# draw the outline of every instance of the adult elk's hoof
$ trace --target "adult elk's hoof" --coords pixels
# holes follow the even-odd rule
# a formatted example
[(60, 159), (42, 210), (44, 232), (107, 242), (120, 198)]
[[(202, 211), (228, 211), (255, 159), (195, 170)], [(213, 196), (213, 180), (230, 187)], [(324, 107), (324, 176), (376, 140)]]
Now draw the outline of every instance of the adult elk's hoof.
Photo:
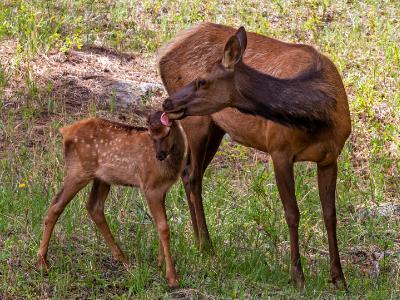
[(346, 282), (344, 277), (340, 277), (336, 278), (333, 278), (331, 281), (334, 285), (336, 289), (344, 291), (348, 291), (347, 283)]
[(303, 289), (305, 285), (305, 280), (304, 275), (301, 269), (300, 270), (294, 269), (292, 269), (291, 278), (290, 282), (299, 289)]
[(211, 253), (213, 252), (213, 248), (212, 243), (210, 239), (202, 239), (204, 240), (200, 240), (198, 246), (200, 251), (206, 253)]

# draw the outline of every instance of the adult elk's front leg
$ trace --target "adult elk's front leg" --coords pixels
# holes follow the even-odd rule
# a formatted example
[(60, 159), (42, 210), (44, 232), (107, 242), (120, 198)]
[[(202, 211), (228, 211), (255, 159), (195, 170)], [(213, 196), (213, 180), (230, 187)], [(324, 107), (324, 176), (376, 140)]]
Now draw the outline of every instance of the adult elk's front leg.
[[(210, 250), (212, 245), (207, 226), (204, 210), (202, 196), (202, 181), (204, 173), (219, 147), (224, 133), (219, 127), (212, 123), (208, 123), (207, 125), (200, 125), (202, 130), (197, 130), (196, 133), (191, 136), (188, 135), (188, 139), (190, 152), (190, 163), (186, 167), (182, 178), (184, 183), (187, 196), (189, 197), (188, 202), (190, 202), (189, 207), (194, 207), (194, 215), (197, 221), (191, 223), (196, 223), (197, 227), (194, 225), (195, 236), (197, 231), (197, 240), (200, 250)], [(191, 210), (192, 219), (193, 218), (192, 209)]]
[(279, 155), (272, 155), (276, 180), (279, 192), (285, 213), (285, 217), (289, 228), (291, 256), (291, 279), (294, 284), (299, 287), (304, 287), (304, 276), (300, 260), (299, 243), (298, 230), (300, 218), (300, 214), (295, 196), (293, 165), (292, 160), (284, 156), (277, 154)]
[(185, 191), (186, 196), (189, 209), (191, 218), (192, 226), (194, 233), (195, 239), (197, 244), (199, 244), (199, 233), (196, 214), (195, 207), (194, 203), (192, 202), (191, 195), (190, 181), (191, 169), (190, 148), (189, 151), (187, 161), (181, 176), (181, 180), (182, 180)]
[(324, 220), (327, 231), (328, 239), (332, 281), (337, 288), (347, 289), (346, 282), (343, 273), (341, 265), (338, 247), (336, 229), (337, 224), (335, 202), (335, 197), (337, 174), (337, 161), (332, 164), (325, 166), (318, 165), (318, 179), (319, 193), (322, 206)]

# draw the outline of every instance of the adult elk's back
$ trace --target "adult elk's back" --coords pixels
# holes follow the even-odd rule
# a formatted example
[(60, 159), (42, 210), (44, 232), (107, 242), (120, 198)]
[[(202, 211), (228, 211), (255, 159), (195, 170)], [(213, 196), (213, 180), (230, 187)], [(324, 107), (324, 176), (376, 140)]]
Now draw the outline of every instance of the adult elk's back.
[[(293, 163), (300, 161), (311, 161), (317, 163), (319, 191), (328, 238), (332, 281), (337, 286), (346, 286), (341, 266), (336, 235), (336, 220), (335, 197), (338, 157), (351, 130), (351, 125), (347, 97), (339, 74), (331, 61), (310, 46), (283, 42), (253, 33), (246, 34), (243, 28), (236, 32), (230, 27), (208, 23), (204, 23), (181, 33), (160, 51), (159, 62), (160, 74), (170, 96), (164, 103), (164, 108), (174, 119), (189, 116), (181, 121), (188, 137), (189, 147), (189, 161), (182, 176), (187, 194), (195, 235), (201, 248), (210, 245), (210, 240), (205, 219), (201, 196), (203, 173), (218, 148), (224, 134), (228, 133), (235, 141), (271, 154), (274, 166), (276, 180), (289, 228), (291, 247), (291, 278), (299, 286), (304, 285), (304, 277), (300, 261), (298, 230), (300, 215), (295, 197)], [(227, 106), (236, 107), (243, 112), (260, 115), (264, 118), (242, 113)]]

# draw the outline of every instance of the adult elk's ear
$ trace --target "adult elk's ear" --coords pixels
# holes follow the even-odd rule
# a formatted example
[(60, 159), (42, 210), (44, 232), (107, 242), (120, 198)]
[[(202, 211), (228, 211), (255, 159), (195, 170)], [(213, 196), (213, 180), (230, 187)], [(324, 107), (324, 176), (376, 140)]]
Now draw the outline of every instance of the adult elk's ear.
[(242, 56), (247, 46), (247, 34), (245, 29), (242, 25), (237, 31), (235, 35), (238, 39), (240, 43), (241, 47), (241, 50)]
[(235, 35), (230, 37), (225, 46), (224, 51), (222, 62), (223, 66), (228, 69), (233, 69), (236, 64), (242, 60), (242, 57), (247, 45), (247, 39), (246, 32), (243, 26), (238, 29)]

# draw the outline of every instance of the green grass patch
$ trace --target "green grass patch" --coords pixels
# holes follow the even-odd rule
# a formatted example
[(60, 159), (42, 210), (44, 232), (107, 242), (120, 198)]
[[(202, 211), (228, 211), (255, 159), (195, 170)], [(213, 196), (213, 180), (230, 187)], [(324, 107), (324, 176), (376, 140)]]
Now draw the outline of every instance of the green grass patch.
[[(320, 0), (306, 1), (193, 1), (175, 0), (167, 1), (83, 0), (39, 1), (5, 0), (0, 3), (0, 43), (15, 42), (17, 55), (0, 62), (0, 298), (97, 299), (107, 297), (115, 299), (168, 299), (181, 297), (228, 299), (311, 299), (396, 299), (400, 293), (399, 216), (365, 215), (364, 209), (388, 204), (398, 204), (400, 185), (400, 49), (400, 1), (340, 1)], [(77, 116), (67, 114), (65, 106), (58, 98), (52, 87), (36, 80), (30, 62), (52, 52), (67, 52), (71, 49), (94, 44), (152, 56), (157, 49), (179, 31), (205, 20), (234, 26), (245, 25), (246, 29), (287, 41), (312, 44), (333, 60), (343, 76), (351, 108), (353, 132), (341, 154), (337, 189), (338, 239), (350, 293), (335, 291), (329, 283), (329, 263), (327, 241), (318, 195), (315, 166), (307, 163), (296, 166), (296, 194), (301, 212), (300, 237), (302, 259), (307, 285), (301, 292), (288, 283), (290, 265), (289, 236), (271, 166), (252, 160), (250, 150), (241, 146), (232, 146), (225, 141), (216, 158), (218, 163), (211, 166), (205, 176), (203, 194), (207, 219), (214, 246), (213, 255), (200, 253), (195, 247), (184, 190), (178, 183), (168, 195), (167, 208), (172, 238), (172, 252), (180, 276), (181, 290), (169, 291), (162, 271), (157, 266), (158, 238), (142, 196), (135, 189), (114, 187), (106, 203), (106, 216), (112, 231), (133, 265), (129, 271), (114, 261), (100, 234), (87, 215), (85, 204), (88, 194), (88, 187), (80, 193), (67, 208), (56, 226), (49, 249), (50, 270), (48, 274), (39, 273), (34, 266), (42, 229), (42, 220), (51, 199), (61, 186), (63, 172), (60, 142), (57, 130), (63, 123), (71, 123)], [(96, 105), (92, 105), (84, 112), (89, 115), (96, 114)], [(37, 132), (44, 119), (47, 123), (43, 130)]]

